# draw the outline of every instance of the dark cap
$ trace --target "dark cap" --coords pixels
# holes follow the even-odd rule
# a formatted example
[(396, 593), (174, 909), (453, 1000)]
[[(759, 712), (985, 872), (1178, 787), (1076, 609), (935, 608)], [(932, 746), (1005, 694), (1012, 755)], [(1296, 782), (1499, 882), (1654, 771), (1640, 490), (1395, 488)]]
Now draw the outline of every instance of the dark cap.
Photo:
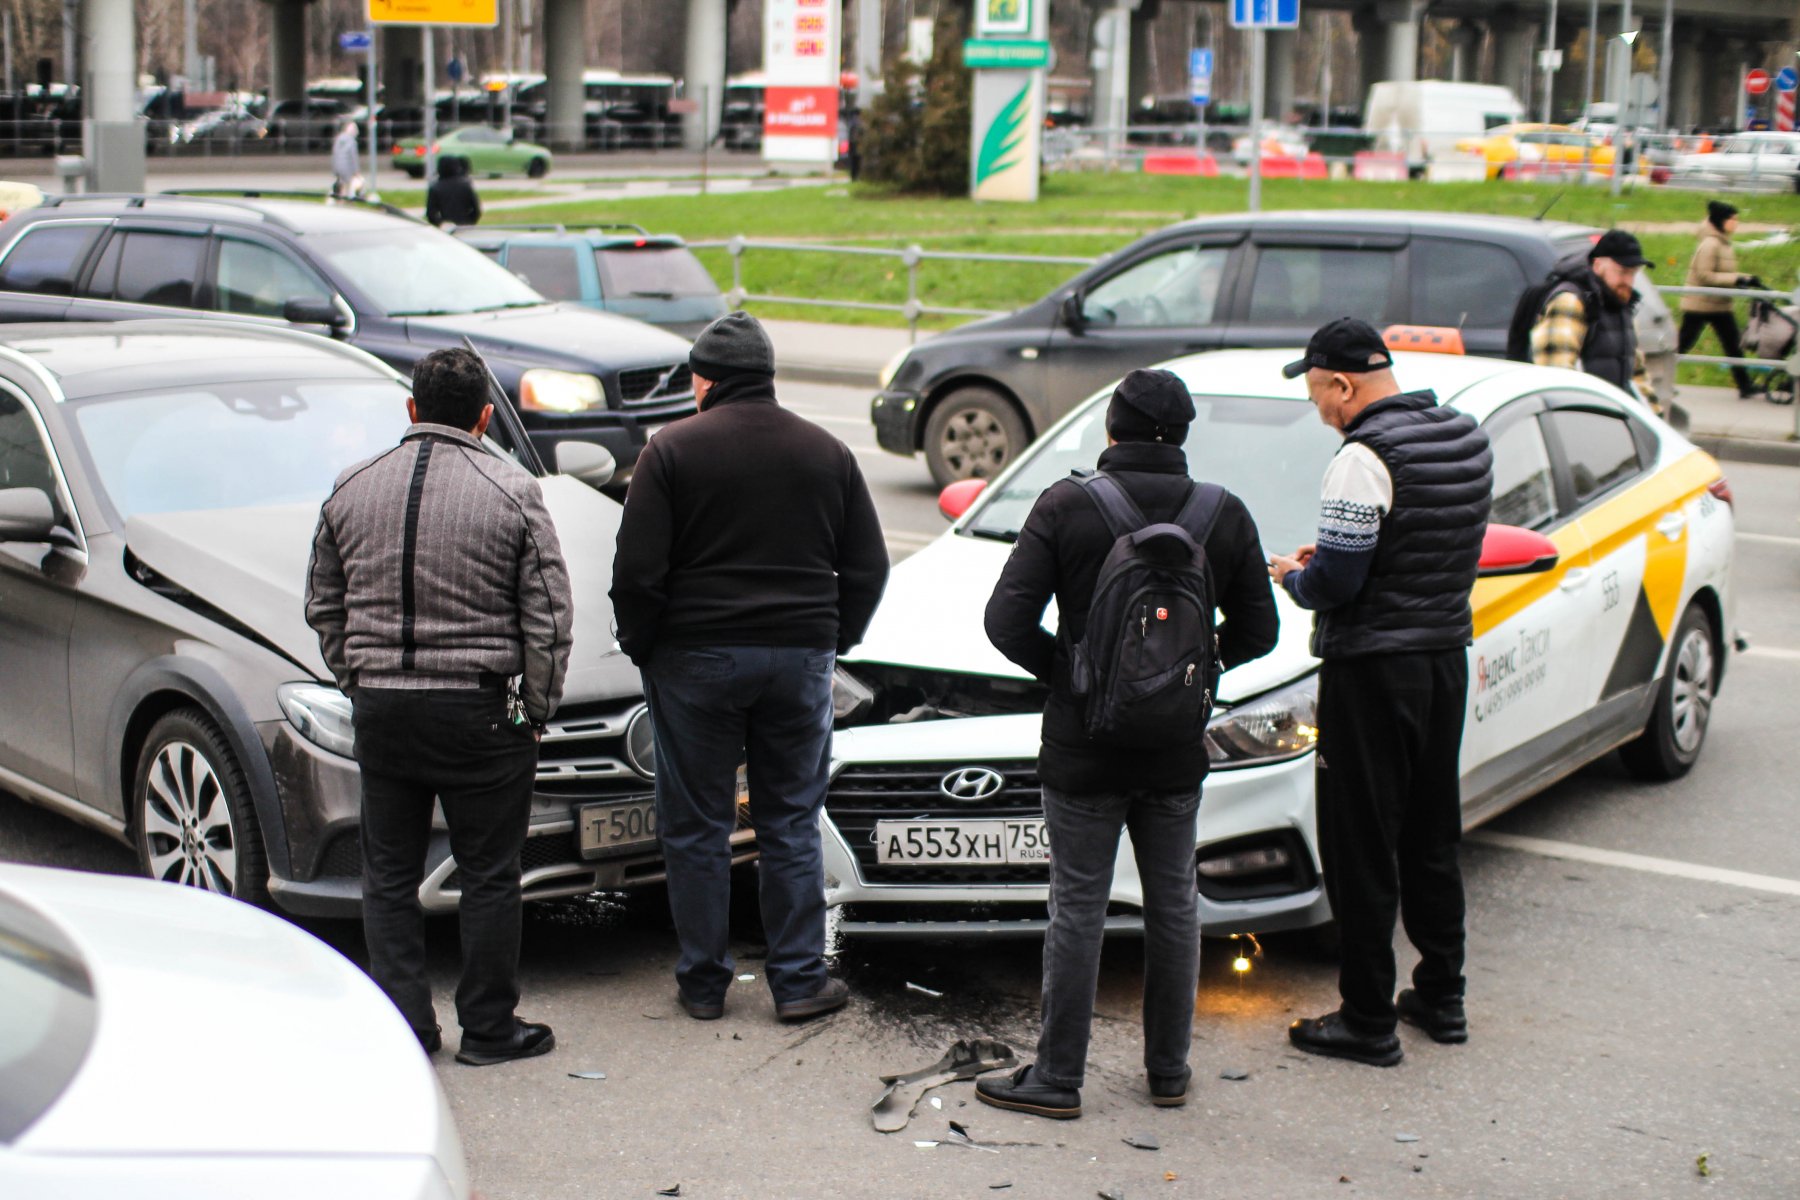
[(1587, 256), (1590, 262), (1596, 258), (1605, 257), (1627, 267), (1638, 267), (1650, 265), (1636, 236), (1626, 231), (1614, 229), (1605, 232), (1597, 240)]
[(692, 345), (689, 361), (693, 373), (716, 383), (737, 375), (754, 375), (773, 376), (775, 368), (772, 344), (761, 324), (751, 315), (742, 311), (735, 311), (715, 320), (702, 331)]
[(1106, 429), (1115, 441), (1156, 441), (1179, 444), (1185, 441), (1187, 429), (1197, 414), (1191, 393), (1180, 377), (1165, 369), (1138, 369), (1132, 371), (1117, 385), (1107, 412)]
[(1390, 368), (1393, 364), (1391, 353), (1379, 332), (1366, 322), (1350, 317), (1342, 317), (1318, 329), (1309, 341), (1305, 357), (1285, 365), (1281, 371), (1286, 378), (1294, 378), (1313, 368), (1346, 373), (1360, 373)]
[(1737, 215), (1739, 211), (1737, 207), (1727, 202), (1715, 199), (1708, 202), (1707, 207), (1707, 221), (1722, 232), (1725, 224), (1730, 218)]

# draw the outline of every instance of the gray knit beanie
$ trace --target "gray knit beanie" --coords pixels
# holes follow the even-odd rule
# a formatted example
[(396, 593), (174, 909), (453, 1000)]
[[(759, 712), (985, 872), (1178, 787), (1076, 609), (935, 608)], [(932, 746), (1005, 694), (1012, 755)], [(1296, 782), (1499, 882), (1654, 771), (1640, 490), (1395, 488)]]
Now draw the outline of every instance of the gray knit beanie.
[(737, 375), (773, 376), (775, 369), (772, 344), (761, 324), (751, 314), (736, 310), (712, 322), (695, 340), (690, 352), (689, 364), (693, 373), (716, 383)]

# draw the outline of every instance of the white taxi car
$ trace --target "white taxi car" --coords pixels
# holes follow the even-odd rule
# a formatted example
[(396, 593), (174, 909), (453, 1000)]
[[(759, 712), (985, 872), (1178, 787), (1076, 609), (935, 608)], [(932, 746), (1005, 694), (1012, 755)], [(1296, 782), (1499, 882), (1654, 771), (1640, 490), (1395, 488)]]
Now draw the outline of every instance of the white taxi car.
[[(1699, 755), (1732, 640), (1732, 497), (1718, 464), (1635, 399), (1583, 373), (1490, 359), (1403, 352), (1395, 356), (1402, 387), (1425, 388), (1481, 421), (1493, 442), (1496, 490), (1483, 573), (1473, 595), (1475, 628), (1462, 765), (1465, 824), (1487, 819), (1615, 748), (1640, 777), (1670, 779), (1685, 773)], [(1036, 761), (1043, 690), (986, 642), (982, 613), (1018, 529), (1041, 491), (1074, 468), (1092, 468), (1104, 444), (1105, 392), (1073, 410), (984, 492), (978, 479), (950, 485), (940, 503), (954, 527), (896, 569), (867, 637), (837, 673), (833, 775), (822, 817), (828, 902), (842, 908), (838, 928), (850, 935), (1026, 932), (1045, 926), (1048, 871)], [(1198, 821), (1198, 906), (1208, 935), (1305, 927), (1329, 920), (1314, 835), (1313, 757), (1317, 662), (1308, 651), (1311, 617), (1277, 591), (1283, 626), (1276, 650), (1223, 676), (1219, 710), (1205, 734), (1212, 761)], [(1191, 473), (1237, 492), (1257, 520), (1266, 550), (1286, 552), (1315, 538), (1320, 480), (1341, 439), (1318, 420), (1300, 380), (1283, 380), (1279, 369), (1295, 351), (1240, 351), (1200, 354), (1167, 363), (1192, 389), (1198, 413), (1185, 446)], [(1120, 846), (1108, 928), (1141, 930), (1141, 890), (1129, 844)]]

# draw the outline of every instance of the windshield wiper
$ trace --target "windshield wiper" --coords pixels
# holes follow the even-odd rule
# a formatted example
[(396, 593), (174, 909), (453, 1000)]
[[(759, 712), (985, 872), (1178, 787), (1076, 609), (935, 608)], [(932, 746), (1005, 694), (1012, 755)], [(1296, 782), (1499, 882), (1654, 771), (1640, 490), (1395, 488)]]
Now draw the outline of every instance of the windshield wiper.
[(468, 311), (475, 312), (487, 312), (526, 307), (541, 307), (551, 302), (547, 300), (534, 300), (526, 301), (522, 300), (480, 307)]
[(675, 298), (675, 293), (671, 291), (651, 291), (633, 290), (628, 293), (631, 297), (644, 298), (649, 298), (661, 300), (671, 300)]
[(425, 317), (443, 315), (464, 315), (467, 310), (434, 309), (395, 311), (387, 314), (390, 318)]
[(962, 531), (970, 536), (1007, 543), (1015, 543), (1018, 537), (1019, 530), (996, 530), (978, 526), (974, 526)]

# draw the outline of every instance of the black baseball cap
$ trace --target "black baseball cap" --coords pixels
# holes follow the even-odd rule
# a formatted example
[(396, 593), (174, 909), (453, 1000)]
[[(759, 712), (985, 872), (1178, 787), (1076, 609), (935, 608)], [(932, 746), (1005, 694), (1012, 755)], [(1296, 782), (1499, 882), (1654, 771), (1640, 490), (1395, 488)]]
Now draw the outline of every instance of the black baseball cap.
[(1286, 378), (1294, 378), (1315, 367), (1326, 370), (1348, 373), (1361, 373), (1389, 368), (1393, 365), (1391, 354), (1379, 332), (1366, 322), (1350, 317), (1342, 317), (1318, 329), (1310, 339), (1305, 357), (1285, 365), (1281, 371)]
[(1597, 239), (1588, 255), (1590, 262), (1596, 257), (1607, 257), (1626, 267), (1641, 267), (1651, 265), (1649, 260), (1644, 256), (1641, 245), (1636, 236), (1623, 230), (1613, 229), (1605, 232)]

